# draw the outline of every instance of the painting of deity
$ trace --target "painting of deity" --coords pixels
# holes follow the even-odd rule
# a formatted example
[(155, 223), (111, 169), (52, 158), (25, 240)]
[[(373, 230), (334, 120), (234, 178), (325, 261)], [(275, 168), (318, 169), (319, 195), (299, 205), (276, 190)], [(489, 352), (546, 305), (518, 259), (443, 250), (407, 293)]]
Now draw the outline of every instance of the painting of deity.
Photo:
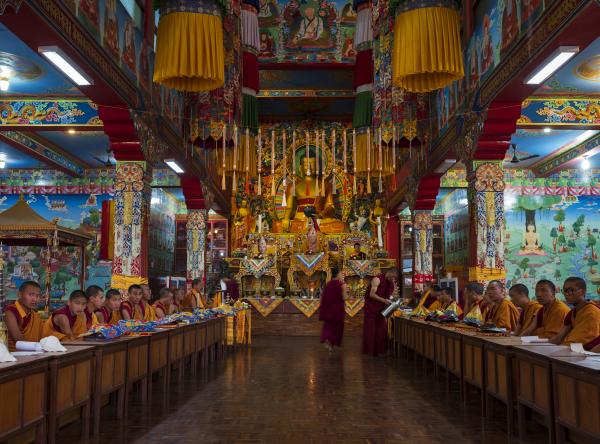
[(104, 47), (115, 57), (119, 57), (118, 21), (116, 11), (116, 0), (106, 0), (105, 7), (104, 33), (103, 38)]
[(124, 34), (124, 42), (122, 56), (122, 61), (125, 66), (135, 75), (136, 74), (135, 51), (135, 36), (134, 25), (132, 20), (127, 20), (126, 22)]
[(99, 25), (99, 9), (98, 0), (80, 0), (79, 5), (79, 11), (82, 17), (84, 22), (87, 26), (94, 34), (98, 35)]
[(343, 6), (340, 16), (340, 22), (343, 23), (356, 23), (357, 15), (353, 7), (352, 2), (347, 3)]
[(150, 70), (148, 45), (142, 42), (141, 46), (140, 57), (139, 65), (140, 67), (138, 75), (140, 84), (144, 90), (148, 90)]
[(342, 46), (342, 58), (347, 59), (353, 59), (356, 55), (357, 52), (354, 46), (354, 37), (355, 29), (352, 27), (343, 27), (342, 30), (342, 36), (343, 41)]
[(258, 18), (260, 28), (278, 26), (281, 21), (280, 15), (276, 0), (260, 0)]
[(543, 0), (521, 0), (521, 22), (523, 30), (531, 27), (534, 22), (540, 15), (544, 8)]
[(283, 16), (288, 30), (285, 48), (293, 50), (313, 50), (318, 51), (332, 49), (336, 47), (335, 34), (337, 33), (336, 20), (337, 13), (334, 5), (326, 2), (319, 3), (314, 1), (308, 2), (301, 5), (297, 0), (291, 0), (287, 5), (284, 10)]
[(481, 51), (481, 74), (485, 73), (492, 66), (493, 60), (493, 51), (491, 37), (491, 29), (490, 17), (486, 14), (483, 18), (483, 27)]
[(501, 46), (503, 50), (509, 47), (518, 36), (520, 27), (519, 22), (518, 12), (519, 0), (506, 0), (502, 14), (502, 42)]
[(277, 33), (277, 29), (262, 29), (261, 28), (259, 38), (260, 47), (259, 58), (264, 59), (275, 58), (277, 51), (276, 41)]

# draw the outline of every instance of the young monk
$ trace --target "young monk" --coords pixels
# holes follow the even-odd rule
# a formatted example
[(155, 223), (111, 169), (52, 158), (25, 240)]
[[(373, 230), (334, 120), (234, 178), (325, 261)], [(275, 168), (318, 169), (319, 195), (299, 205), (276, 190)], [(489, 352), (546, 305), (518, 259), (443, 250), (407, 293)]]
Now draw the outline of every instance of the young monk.
[(38, 283), (33, 281), (26, 281), (19, 286), (18, 294), (18, 298), (14, 303), (7, 305), (4, 309), (4, 316), (8, 334), (8, 346), (10, 351), (14, 351), (16, 342), (19, 341), (28, 341), (37, 342), (41, 339), (43, 323), (40, 317), (36, 311), (41, 294), (41, 289)]
[[(84, 312), (87, 302), (86, 294), (81, 290), (74, 290), (70, 295), (67, 304), (61, 308), (53, 312), (51, 316), (45, 321), (43, 328), (42, 337), (53, 336), (57, 337), (60, 341), (74, 339), (76, 338), (73, 329), (79, 317), (85, 318)], [(86, 322), (82, 320), (81, 322)]]
[(128, 292), (128, 299), (122, 302), (120, 306), (120, 310), (122, 319), (127, 320), (144, 320), (145, 316), (144, 306), (141, 303), (143, 295), (143, 291), (141, 285), (134, 284), (129, 287)]
[(431, 306), (430, 310), (433, 311), (439, 310), (444, 312), (449, 311), (455, 312), (457, 316), (460, 316), (463, 312), (461, 308), (458, 304), (454, 299), (452, 294), (452, 290), (447, 287), (443, 287), (439, 292), (438, 296), (438, 300)]
[(341, 348), (344, 326), (344, 314), (345, 316), (344, 302), (348, 294), (348, 289), (341, 275), (340, 270), (336, 268), (332, 268), (331, 273), (332, 278), (326, 285), (321, 297), (319, 318), (323, 323), (321, 335), (321, 343), (324, 343), (330, 353), (335, 345)]
[(555, 344), (562, 344), (581, 343), (586, 350), (591, 350), (594, 346), (594, 340), (600, 336), (600, 309), (595, 303), (586, 300), (586, 281), (579, 277), (568, 277), (563, 284), (563, 291), (568, 303), (575, 307), (565, 317), (563, 328), (549, 341)]
[(439, 290), (439, 286), (434, 286), (429, 282), (424, 284), (426, 288), (417, 305), (416, 309), (423, 308), (430, 309), (431, 305), (433, 305), (437, 300), (437, 293)]
[(475, 317), (476, 310), (477, 308), (482, 316), (485, 310), (486, 305), (483, 300), (484, 291), (484, 287), (481, 283), (477, 282), (469, 282), (465, 287), (463, 291), (465, 294), (465, 298), (467, 305), (466, 313), (464, 317), (467, 318), (471, 318)]
[(381, 313), (391, 302), (389, 298), (393, 292), (398, 278), (398, 271), (395, 269), (391, 269), (385, 273), (382, 273), (372, 279), (365, 293), (362, 353), (377, 356), (386, 353), (388, 344), (387, 329), (387, 320)]
[(564, 303), (556, 298), (556, 287), (550, 280), (541, 280), (537, 282), (535, 289), (537, 301), (543, 306), (537, 313), (535, 326), (531, 326), (522, 332), (522, 336), (526, 336), (535, 334), (542, 338), (550, 339), (556, 335), (563, 326), (565, 317), (569, 311), (569, 307)]
[(99, 323), (114, 325), (118, 324), (118, 323), (121, 318), (120, 314), (119, 309), (121, 302), (121, 295), (119, 291), (115, 289), (109, 289), (106, 294), (104, 305), (95, 313)]
[(168, 288), (162, 288), (159, 292), (159, 298), (154, 304), (154, 309), (157, 319), (161, 319), (168, 315), (170, 311), (170, 307), (173, 301), (173, 295), (172, 291)]
[(142, 299), (139, 304), (143, 306), (144, 316), (143, 320), (147, 322), (156, 320), (156, 315), (153, 307), (151, 303), (152, 297), (152, 292), (148, 284), (141, 284), (142, 292)]
[(518, 325), (514, 335), (523, 336), (523, 333), (529, 330), (531, 326), (537, 324), (537, 312), (543, 307), (536, 301), (531, 301), (529, 298), (529, 290), (524, 284), (515, 284), (509, 290), (509, 295), (514, 305), (521, 309)]
[(76, 338), (87, 332), (94, 325), (98, 324), (98, 320), (95, 314), (95, 312), (101, 308), (104, 302), (104, 293), (102, 289), (95, 285), (87, 287), (85, 294), (87, 299), (87, 303), (82, 314), (85, 316), (78, 316), (77, 320), (73, 329), (73, 334)]
[(206, 309), (207, 305), (202, 294), (203, 283), (201, 279), (197, 278), (192, 281), (192, 285), (190, 290), (185, 297), (183, 303), (184, 308), (193, 310), (195, 308)]
[(504, 285), (499, 281), (494, 280), (490, 281), (486, 290), (486, 295), (492, 305), (486, 311), (486, 323), (494, 324), (497, 328), (506, 328), (506, 330), (511, 332), (516, 330), (519, 318), (519, 312), (512, 302), (505, 297), (505, 292)]
[(177, 313), (182, 311), (182, 306), (183, 300), (185, 297), (185, 292), (183, 288), (176, 288), (173, 292), (173, 302), (170, 306), (170, 313), (168, 314), (172, 314)]

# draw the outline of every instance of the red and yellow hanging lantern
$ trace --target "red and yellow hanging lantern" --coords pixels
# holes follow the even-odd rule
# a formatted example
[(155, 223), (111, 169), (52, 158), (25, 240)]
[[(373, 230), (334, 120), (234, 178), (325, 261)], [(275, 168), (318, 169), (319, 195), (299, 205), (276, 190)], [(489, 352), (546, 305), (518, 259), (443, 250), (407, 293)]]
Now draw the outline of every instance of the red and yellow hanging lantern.
[(393, 84), (412, 92), (427, 92), (442, 88), (454, 81), (464, 77), (464, 68), (460, 34), (460, 19), (459, 12), (460, 4), (455, 0), (401, 0), (397, 8), (394, 26), (394, 40), (392, 56)]
[(160, 17), (157, 33), (156, 53), (153, 80), (157, 83), (179, 91), (196, 92), (214, 90), (224, 85), (224, 53), (222, 23), (222, 16), (225, 6), (221, 1), (209, 0), (163, 0), (154, 2), (159, 9)]

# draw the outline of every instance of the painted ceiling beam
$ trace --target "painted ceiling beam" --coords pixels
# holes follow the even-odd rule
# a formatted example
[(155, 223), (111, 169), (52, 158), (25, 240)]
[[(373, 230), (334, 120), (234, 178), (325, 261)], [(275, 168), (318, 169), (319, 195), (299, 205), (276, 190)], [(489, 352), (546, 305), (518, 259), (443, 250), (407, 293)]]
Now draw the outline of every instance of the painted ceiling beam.
[(57, 150), (55, 146), (51, 149), (40, 137), (33, 137), (25, 133), (14, 131), (0, 131), (0, 139), (21, 152), (38, 160), (69, 175), (80, 177), (85, 173), (85, 167), (78, 161), (74, 161), (70, 156), (68, 157)]
[(535, 129), (541, 127), (549, 127), (559, 129), (600, 129), (600, 98), (592, 97), (570, 97), (539, 96), (530, 98), (522, 102), (521, 115), (517, 122), (518, 128), (531, 129)]
[(303, 98), (307, 97), (330, 98), (355, 98), (355, 90), (328, 90), (306, 89), (262, 89), (257, 94), (257, 98)]
[(46, 130), (57, 129), (65, 130), (65, 127), (82, 131), (89, 130), (97, 131), (102, 129), (103, 124), (98, 115), (97, 105), (86, 99), (68, 99), (30, 98), (11, 98), (10, 100), (0, 101), (0, 131), (15, 129), (22, 130), (26, 127)]
[(533, 166), (532, 170), (536, 176), (541, 177), (549, 175), (559, 169), (572, 167), (572, 165), (567, 165), (584, 155), (591, 156), (600, 152), (600, 134), (598, 134), (588, 140), (577, 145), (572, 148), (560, 153), (555, 156), (546, 159)]

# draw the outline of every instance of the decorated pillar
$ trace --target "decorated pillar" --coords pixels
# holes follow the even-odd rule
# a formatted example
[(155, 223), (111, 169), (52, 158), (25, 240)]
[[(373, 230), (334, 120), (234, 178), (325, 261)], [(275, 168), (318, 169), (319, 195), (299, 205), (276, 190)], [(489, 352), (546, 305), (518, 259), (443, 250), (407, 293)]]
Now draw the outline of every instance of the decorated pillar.
[(187, 226), (187, 280), (199, 279), (203, 279), (205, 274), (205, 263), (207, 210), (203, 209), (193, 209), (188, 211)]
[(502, 161), (473, 161), (468, 171), (468, 191), (470, 226), (470, 240), (471, 238), (469, 261), (469, 280), (474, 281), (487, 282), (491, 280), (504, 280), (506, 275), (504, 256), (504, 173), (502, 167)]
[(413, 287), (414, 291), (422, 291), (424, 283), (433, 281), (433, 231), (432, 210), (413, 210), (412, 215), (413, 229), (412, 233), (413, 239)]
[(125, 290), (132, 284), (147, 283), (148, 255), (148, 219), (151, 194), (151, 167), (144, 161), (117, 161), (115, 178), (114, 197), (115, 206), (114, 219), (114, 249), (112, 287)]
[(356, 94), (353, 121), (353, 128), (369, 127), (372, 123), (373, 103), (372, 91), (373, 87), (373, 61), (372, 42), (373, 38), (372, 15), (372, 5), (370, 1), (360, 0), (355, 0), (354, 5), (357, 14), (356, 25), (356, 30), (354, 38), (354, 45), (357, 50), (355, 66), (354, 86)]

